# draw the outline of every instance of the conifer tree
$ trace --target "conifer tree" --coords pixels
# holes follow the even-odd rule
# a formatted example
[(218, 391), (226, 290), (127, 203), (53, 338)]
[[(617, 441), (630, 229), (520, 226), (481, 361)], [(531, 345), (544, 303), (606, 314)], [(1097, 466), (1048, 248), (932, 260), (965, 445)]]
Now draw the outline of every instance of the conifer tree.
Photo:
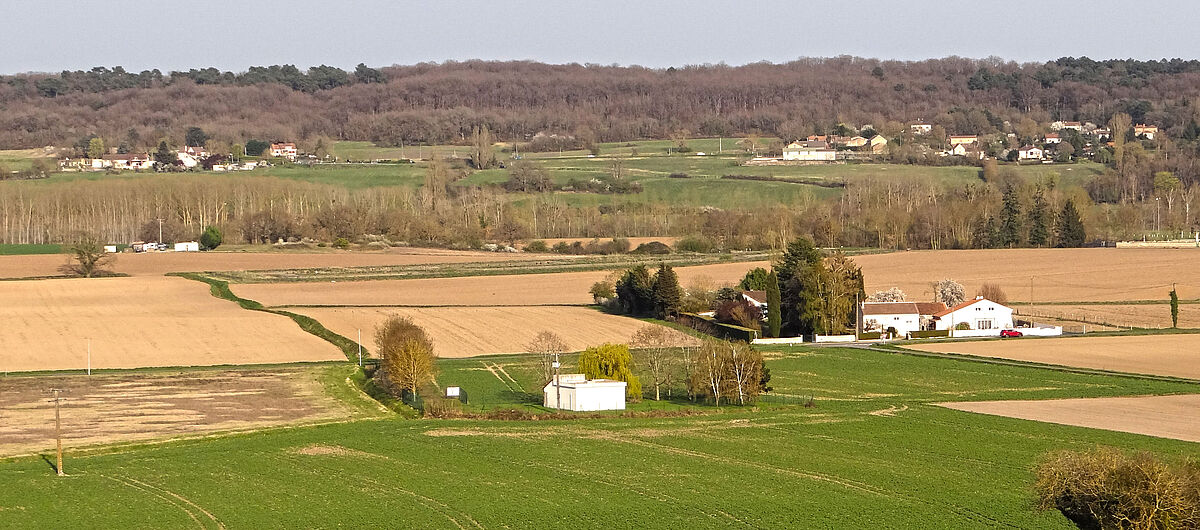
[(1043, 190), (1039, 187), (1034, 194), (1032, 206), (1029, 212), (1030, 229), (1029, 234), (1029, 244), (1036, 247), (1040, 247), (1048, 244), (1048, 233), (1049, 227), (1047, 211)]
[(1082, 246), (1086, 240), (1086, 236), (1085, 229), (1079, 214), (1071, 200), (1067, 200), (1058, 218), (1056, 229), (1057, 246), (1069, 248)]

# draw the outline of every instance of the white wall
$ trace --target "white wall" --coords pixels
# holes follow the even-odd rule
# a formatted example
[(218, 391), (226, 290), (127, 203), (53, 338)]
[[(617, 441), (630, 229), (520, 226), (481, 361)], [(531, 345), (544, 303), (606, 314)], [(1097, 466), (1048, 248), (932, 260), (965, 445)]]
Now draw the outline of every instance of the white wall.
[(1013, 328), (1012, 309), (989, 300), (982, 300), (976, 303), (941, 317), (936, 323), (936, 330), (946, 330), (964, 322), (968, 323), (973, 331), (980, 327), (980, 320), (991, 320), (990, 330), (1008, 329)]
[[(625, 410), (626, 384), (623, 382), (607, 383), (592, 385), (586, 384), (573, 385), (565, 381), (561, 389), (557, 392), (552, 382), (544, 388), (544, 406), (548, 408), (557, 408), (567, 410), (578, 411)], [(561, 392), (561, 406), (555, 401)]]
[[(920, 331), (920, 316), (916, 314), (876, 314), (872, 315), (864, 315), (863, 319), (866, 328), (875, 331), (886, 332), (887, 328), (894, 327), (899, 335), (904, 335), (913, 331)], [(868, 322), (874, 321), (878, 324), (872, 327)]]

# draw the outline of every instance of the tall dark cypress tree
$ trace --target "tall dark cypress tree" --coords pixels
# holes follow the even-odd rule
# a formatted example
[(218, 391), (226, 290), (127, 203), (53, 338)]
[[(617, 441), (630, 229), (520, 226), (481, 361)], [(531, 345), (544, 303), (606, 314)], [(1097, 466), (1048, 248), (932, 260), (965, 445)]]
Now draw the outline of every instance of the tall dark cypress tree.
[(1048, 241), (1049, 229), (1048, 214), (1043, 191), (1039, 186), (1033, 198), (1033, 203), (1029, 213), (1030, 228), (1029, 235), (1029, 244), (1036, 247), (1040, 247), (1046, 245)]
[(677, 276), (670, 265), (662, 264), (654, 276), (653, 291), (654, 305), (656, 317), (663, 318), (678, 312), (681, 304), (682, 292)]
[(1086, 241), (1086, 233), (1081, 218), (1072, 201), (1068, 199), (1059, 215), (1056, 228), (1057, 246), (1069, 248), (1082, 246)]
[(1000, 245), (1011, 248), (1021, 245), (1023, 241), (1021, 230), (1021, 211), (1020, 202), (1016, 192), (1010, 182), (1006, 187), (1003, 196), (1003, 207), (1001, 213), (1000, 240)]
[(782, 318), (782, 310), (781, 306), (782, 300), (780, 288), (777, 274), (772, 270), (767, 277), (766, 293), (767, 313), (767, 330), (770, 337), (779, 337), (781, 332)]

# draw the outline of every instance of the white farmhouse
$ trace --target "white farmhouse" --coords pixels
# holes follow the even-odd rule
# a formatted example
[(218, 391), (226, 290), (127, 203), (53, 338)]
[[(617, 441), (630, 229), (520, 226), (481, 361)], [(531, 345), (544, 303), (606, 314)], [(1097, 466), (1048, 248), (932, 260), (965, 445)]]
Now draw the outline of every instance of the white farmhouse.
[(1000, 330), (1013, 328), (1012, 309), (1000, 304), (978, 296), (974, 299), (966, 301), (956, 306), (937, 313), (933, 314), (936, 330), (952, 330), (965, 322), (971, 330), (996, 330), (997, 335)]
[(1042, 149), (1035, 146), (1024, 146), (1018, 152), (1018, 160), (1039, 160), (1044, 158), (1044, 152)]
[(794, 142), (782, 149), (783, 160), (808, 161), (836, 161), (836, 151), (828, 147), (828, 144), (822, 141), (807, 141), (803, 142)]
[(295, 160), (299, 154), (295, 144), (290, 142), (285, 142), (283, 143), (271, 143), (269, 151), (271, 156), (277, 158), (286, 158), (290, 160)]
[(893, 327), (898, 335), (903, 336), (911, 332), (920, 330), (920, 316), (916, 304), (911, 302), (865, 302), (862, 309), (863, 327), (865, 331), (877, 331), (885, 333)]
[(562, 374), (544, 387), (544, 407), (576, 411), (625, 410), (626, 382), (601, 379), (587, 380), (583, 374)]
[(895, 328), (897, 335), (904, 336), (914, 331), (933, 330), (933, 315), (946, 309), (945, 305), (941, 303), (917, 302), (863, 302), (862, 309), (863, 327), (865, 331), (876, 331), (885, 332), (890, 328)]

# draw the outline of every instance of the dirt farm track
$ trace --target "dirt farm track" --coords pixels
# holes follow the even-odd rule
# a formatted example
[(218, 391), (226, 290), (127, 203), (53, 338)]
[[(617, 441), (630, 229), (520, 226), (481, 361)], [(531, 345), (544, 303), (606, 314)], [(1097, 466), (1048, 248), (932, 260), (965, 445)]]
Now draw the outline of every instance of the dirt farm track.
[(304, 332), (287, 317), (242, 309), (234, 303), (213, 297), (204, 283), (173, 277), (142, 277), (11, 281), (0, 283), (0, 322), (4, 323), (0, 339), (0, 372), (42, 370), (81, 370), (87, 368), (87, 345), (91, 341), (91, 364), (94, 369), (205, 365), (273, 363), (346, 359), (342, 353), (328, 342)]

